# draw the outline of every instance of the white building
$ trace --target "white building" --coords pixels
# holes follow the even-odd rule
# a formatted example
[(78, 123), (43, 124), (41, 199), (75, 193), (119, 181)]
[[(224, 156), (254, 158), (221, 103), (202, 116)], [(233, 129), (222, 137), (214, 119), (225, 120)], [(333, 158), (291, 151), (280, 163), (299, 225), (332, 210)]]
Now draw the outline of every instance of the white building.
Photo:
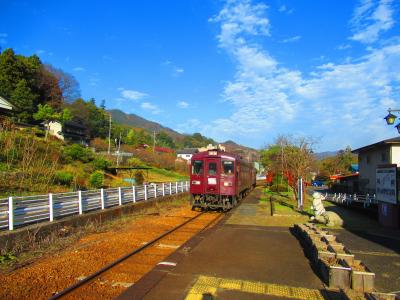
[(10, 102), (9, 102), (2, 97), (0, 95), (0, 114), (3, 113), (8, 114), (16, 109), (15, 108)]
[(199, 152), (197, 148), (186, 148), (188, 149), (178, 150), (177, 151), (177, 157), (188, 161), (192, 158), (193, 154), (194, 154)]
[(385, 140), (369, 145), (354, 150), (351, 152), (358, 154), (359, 172), (359, 192), (364, 193), (375, 194), (376, 190), (376, 169), (380, 166), (393, 164), (397, 164), (397, 166), (400, 166), (400, 137)]

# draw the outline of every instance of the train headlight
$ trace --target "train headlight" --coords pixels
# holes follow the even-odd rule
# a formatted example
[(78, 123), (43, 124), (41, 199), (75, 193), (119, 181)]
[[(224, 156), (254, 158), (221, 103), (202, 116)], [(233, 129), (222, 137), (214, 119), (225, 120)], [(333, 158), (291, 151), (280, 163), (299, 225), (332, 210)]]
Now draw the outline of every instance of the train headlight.
[(224, 182), (224, 186), (229, 187), (227, 186), (232, 186), (232, 182)]
[(192, 185), (199, 185), (202, 183), (199, 181), (193, 180), (192, 183)]

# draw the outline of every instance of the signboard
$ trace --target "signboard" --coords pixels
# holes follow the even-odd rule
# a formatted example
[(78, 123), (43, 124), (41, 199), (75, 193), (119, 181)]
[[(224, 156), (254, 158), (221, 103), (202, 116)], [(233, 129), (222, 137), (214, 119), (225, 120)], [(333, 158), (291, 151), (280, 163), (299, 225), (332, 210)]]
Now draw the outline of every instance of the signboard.
[(397, 187), (396, 178), (397, 166), (392, 166), (390, 167), (384, 167), (376, 169), (376, 198), (378, 201), (395, 204), (397, 203)]

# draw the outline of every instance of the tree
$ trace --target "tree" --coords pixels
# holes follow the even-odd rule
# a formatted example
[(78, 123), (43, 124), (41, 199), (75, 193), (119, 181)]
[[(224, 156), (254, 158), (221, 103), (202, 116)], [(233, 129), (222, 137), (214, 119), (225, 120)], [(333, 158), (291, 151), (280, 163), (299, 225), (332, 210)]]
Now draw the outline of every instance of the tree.
[(157, 145), (164, 147), (173, 148), (173, 149), (176, 148), (175, 144), (172, 138), (167, 134), (163, 131), (162, 131), (158, 133), (157, 133), (156, 137)]
[(39, 121), (43, 121), (45, 122), (46, 132), (45, 139), (47, 139), (48, 133), (50, 128), (49, 125), (51, 121), (59, 121), (62, 123), (71, 119), (72, 117), (71, 112), (67, 109), (62, 110), (64, 111), (58, 112), (54, 111), (54, 110), (51, 106), (47, 104), (43, 105), (39, 104), (38, 109), (38, 111), (33, 115), (34, 119)]
[(18, 112), (17, 116), (20, 121), (24, 122), (28, 122), (32, 120), (32, 115), (35, 110), (35, 101), (37, 97), (32, 91), (28, 85), (27, 80), (23, 79), (19, 81), (11, 95), (11, 102), (18, 108)]
[(298, 198), (299, 192), (297, 186), (297, 179), (301, 177), (306, 181), (310, 176), (310, 172), (314, 164), (315, 158), (312, 149), (314, 142), (311, 138), (300, 137), (298, 138), (294, 138), (290, 136), (279, 136), (273, 145), (268, 146), (268, 148), (262, 151), (262, 160), (266, 167), (270, 167), (277, 174), (278, 172), (282, 172), (295, 193), (295, 197)]
[(45, 65), (46, 70), (47, 70), (56, 77), (57, 81), (62, 93), (63, 100), (68, 103), (71, 103), (80, 97), (80, 87), (78, 82), (73, 75), (70, 74), (63, 71), (62, 69), (56, 68), (49, 64)]

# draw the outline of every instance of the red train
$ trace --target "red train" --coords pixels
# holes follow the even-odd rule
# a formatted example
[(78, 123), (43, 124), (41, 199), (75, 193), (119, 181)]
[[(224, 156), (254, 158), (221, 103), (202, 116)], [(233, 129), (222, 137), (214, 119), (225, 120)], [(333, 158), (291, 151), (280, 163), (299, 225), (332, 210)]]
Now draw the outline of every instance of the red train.
[(193, 210), (197, 208), (204, 209), (221, 209), (226, 211), (237, 205), (238, 201), (249, 191), (256, 186), (256, 171), (252, 164), (244, 160), (238, 155), (225, 152), (218, 149), (214, 149), (194, 154), (191, 159), (190, 182), (190, 190)]

